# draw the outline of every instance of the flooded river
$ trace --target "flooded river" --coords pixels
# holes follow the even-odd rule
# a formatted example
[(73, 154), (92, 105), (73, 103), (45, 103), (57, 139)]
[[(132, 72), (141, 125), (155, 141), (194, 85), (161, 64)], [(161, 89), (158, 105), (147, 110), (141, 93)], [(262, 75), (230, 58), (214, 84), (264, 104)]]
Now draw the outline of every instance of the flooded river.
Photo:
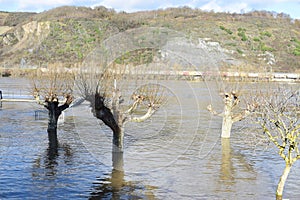
[[(42, 117), (35, 119), (35, 110), (43, 109), (39, 104), (31, 103), (3, 102), (0, 112), (0, 199), (244, 199), (275, 199), (275, 191), (285, 163), (272, 148), (259, 148), (254, 145), (249, 145), (251, 125), (244, 122), (234, 124), (231, 139), (220, 139), (222, 118), (212, 117), (205, 108), (209, 104), (217, 105), (221, 100), (218, 95), (218, 90), (214, 82), (165, 81), (161, 83), (171, 91), (173, 95), (168, 104), (160, 109), (151, 119), (143, 123), (127, 123), (125, 129), (125, 146), (123, 155), (112, 155), (112, 132), (92, 115), (87, 103), (66, 110), (64, 123), (59, 125), (58, 134), (60, 145), (57, 154), (53, 155), (48, 149), (47, 128), (47, 119)], [(30, 82), (25, 79), (0, 78), (0, 89), (5, 97), (16, 97), (29, 95)], [(300, 199), (299, 185), (300, 181), (300, 162), (295, 163), (285, 186), (284, 197), (290, 199)], [(115, 168), (120, 167), (121, 171), (113, 170), (113, 163)], [(114, 156), (115, 163), (111, 162)]]

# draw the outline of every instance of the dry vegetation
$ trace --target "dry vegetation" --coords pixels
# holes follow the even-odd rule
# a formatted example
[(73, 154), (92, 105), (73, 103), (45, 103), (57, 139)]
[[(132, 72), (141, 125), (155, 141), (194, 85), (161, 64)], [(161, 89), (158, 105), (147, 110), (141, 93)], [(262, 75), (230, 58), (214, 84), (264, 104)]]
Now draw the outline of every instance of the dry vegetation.
[[(239, 68), (243, 71), (250, 71), (260, 69), (285, 72), (299, 71), (300, 41), (300, 21), (291, 19), (288, 15), (282, 14), (277, 14), (265, 11), (259, 11), (243, 14), (235, 14), (206, 12), (196, 9), (192, 9), (187, 7), (177, 8), (172, 8), (132, 13), (118, 12), (101, 6), (94, 8), (64, 6), (37, 14), (33, 13), (14, 13), (0, 12), (0, 26), (6, 26), (7, 31), (0, 35), (0, 54), (3, 59), (0, 63), (0, 67), (11, 68), (20, 66), (20, 62), (23, 58), (26, 62), (25, 68), (46, 66), (50, 63), (65, 63), (65, 67), (72, 67), (76, 63), (82, 62), (91, 51), (104, 40), (114, 34), (138, 27), (164, 27), (182, 32), (191, 39), (196, 41), (200, 38), (205, 38), (211, 41), (219, 42), (222, 47), (230, 50), (235, 58), (241, 60), (246, 64)], [(22, 25), (34, 21), (41, 22), (50, 21), (50, 30), (46, 37), (38, 37), (38, 31), (44, 31), (43, 29), (39, 30), (38, 28), (28, 35)], [(224, 65), (222, 70), (230, 70), (230, 66)], [(20, 43), (25, 37), (27, 43)]]

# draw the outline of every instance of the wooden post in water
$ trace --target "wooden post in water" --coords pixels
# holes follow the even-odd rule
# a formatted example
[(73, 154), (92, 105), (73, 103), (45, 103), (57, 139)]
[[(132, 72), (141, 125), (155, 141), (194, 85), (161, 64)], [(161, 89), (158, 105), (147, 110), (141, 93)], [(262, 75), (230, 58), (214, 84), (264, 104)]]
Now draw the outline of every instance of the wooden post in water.
[[(2, 91), (0, 89), (0, 100), (4, 99), (3, 98), (2, 95)], [(0, 108), (2, 108), (2, 101), (0, 101)]]

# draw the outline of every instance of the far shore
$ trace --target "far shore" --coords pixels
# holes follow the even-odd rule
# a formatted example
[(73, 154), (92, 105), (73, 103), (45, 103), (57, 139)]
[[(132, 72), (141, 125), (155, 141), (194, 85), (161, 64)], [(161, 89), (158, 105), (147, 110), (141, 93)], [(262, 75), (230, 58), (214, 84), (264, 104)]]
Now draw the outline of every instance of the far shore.
[[(300, 82), (300, 74), (298, 73), (269, 72), (236, 72), (214, 71), (184, 71), (152, 70), (142, 72), (136, 75), (150, 75), (154, 79), (163, 79), (167, 77), (168, 79), (183, 80), (209, 80), (214, 79), (218, 77), (224, 80), (233, 81), (255, 81), (260, 82), (271, 81), (294, 82)], [(46, 68), (30, 69), (10, 68), (9, 69), (5, 68), (0, 68), (0, 77), (31, 77), (38, 73), (46, 73), (50, 70)], [(58, 73), (77, 73), (80, 71), (79, 68), (61, 68)], [(133, 73), (131, 72), (125, 72), (124, 73)]]

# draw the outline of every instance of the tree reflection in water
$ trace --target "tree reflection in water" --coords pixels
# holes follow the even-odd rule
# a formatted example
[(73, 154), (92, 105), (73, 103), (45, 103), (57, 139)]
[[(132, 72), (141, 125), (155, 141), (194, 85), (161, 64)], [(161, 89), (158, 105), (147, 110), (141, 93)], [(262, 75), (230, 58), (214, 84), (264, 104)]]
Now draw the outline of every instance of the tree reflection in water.
[(226, 138), (222, 138), (221, 140), (222, 150), (222, 159), (220, 171), (220, 181), (221, 181), (226, 184), (235, 184), (235, 178), (234, 180), (235, 174), (235, 169), (233, 165), (232, 158), (232, 150), (230, 144), (230, 139)]
[[(257, 178), (257, 174), (249, 162), (245, 158), (245, 157), (241, 152), (235, 151), (232, 149), (229, 138), (221, 138), (221, 148), (222, 154), (219, 172), (218, 183), (218, 191), (223, 191), (225, 195), (236, 194), (237, 190), (246, 191), (247, 183), (249, 180), (254, 180)], [(242, 169), (240, 168), (244, 169), (242, 171), (238, 171)], [(246, 185), (241, 184), (245, 183)]]
[(56, 170), (57, 162), (56, 160), (58, 156), (58, 148), (50, 148), (50, 146), (47, 150), (47, 156), (45, 162), (45, 169), (47, 169), (46, 174), (46, 176), (55, 176), (56, 174)]
[(152, 191), (157, 188), (153, 186), (146, 185), (142, 185), (142, 183), (133, 182), (124, 180), (125, 173), (123, 167), (123, 152), (113, 152), (112, 154), (113, 168), (111, 173), (108, 178), (99, 178), (93, 187), (94, 192), (91, 192), (90, 200), (105, 199), (156, 199)]
[(67, 144), (60, 144), (58, 148), (54, 148), (48, 147), (44, 156), (41, 156), (36, 159), (33, 165), (33, 169), (32, 176), (34, 178), (42, 178), (49, 177), (49, 179), (54, 179), (52, 178), (56, 176), (58, 163), (57, 162), (58, 157), (62, 155), (65, 163), (68, 163), (73, 155), (71, 147)]

